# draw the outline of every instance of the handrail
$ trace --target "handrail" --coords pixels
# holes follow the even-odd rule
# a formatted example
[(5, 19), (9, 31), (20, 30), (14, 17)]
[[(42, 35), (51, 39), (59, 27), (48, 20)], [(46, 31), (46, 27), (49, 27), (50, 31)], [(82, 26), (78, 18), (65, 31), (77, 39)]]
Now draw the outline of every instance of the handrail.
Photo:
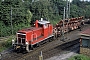
[(31, 42), (33, 42), (33, 36), (35, 35), (36, 36), (35, 40), (37, 40), (37, 34), (35, 33), (31, 35), (31, 40), (32, 38)]

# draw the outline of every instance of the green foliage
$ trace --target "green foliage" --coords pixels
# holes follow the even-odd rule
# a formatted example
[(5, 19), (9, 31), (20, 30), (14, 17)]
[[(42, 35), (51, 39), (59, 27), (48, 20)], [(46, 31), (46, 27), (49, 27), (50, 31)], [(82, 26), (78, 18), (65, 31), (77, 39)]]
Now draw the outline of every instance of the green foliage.
[[(90, 18), (90, 13), (89, 15), (90, 9), (90, 2), (87, 2), (86, 0), (86, 2), (78, 0), (73, 0), (71, 7), (71, 12), (72, 10), (71, 15), (73, 17), (84, 16), (86, 18)], [(74, 8), (74, 13), (73, 11)], [(76, 9), (76, 7), (77, 7), (77, 8)]]
[(81, 8), (76, 5), (72, 4), (71, 7), (71, 16), (72, 18), (81, 16), (85, 16), (85, 11)]
[(90, 57), (83, 55), (78, 55), (73, 57), (72, 57), (67, 60), (90, 60)]
[[(59, 10), (56, 4), (55, 5), (56, 2), (52, 0), (40, 0), (36, 2), (33, 2), (30, 6), (31, 9), (30, 10), (33, 14), (32, 20), (40, 19), (41, 17), (52, 21), (53, 20), (55, 20), (62, 18), (61, 12), (60, 14), (59, 12), (60, 8)], [(61, 2), (59, 0), (58, 1)], [(57, 2), (57, 3), (58, 3), (59, 2)], [(58, 19), (56, 19), (56, 18), (57, 18)]]
[(5, 26), (5, 25), (1, 20), (0, 22), (0, 35), (3, 36), (9, 36), (11, 33), (11, 28), (9, 26)]
[[(1, 1), (0, 4), (0, 18), (1, 16), (0, 21), (0, 29), (1, 27), (0, 32), (0, 36), (8, 36), (12, 34), (12, 30), (13, 30), (13, 32), (14, 34), (19, 30), (26, 27), (31, 26), (29, 24), (31, 20), (32, 16), (32, 14), (29, 9), (30, 8), (25, 7), (28, 5), (24, 5), (27, 3), (25, 1), (25, 3), (21, 1), (23, 0), (3, 0), (5, 1)], [(13, 29), (11, 27), (11, 23), (13, 27)], [(12, 20), (12, 23), (11, 22)], [(19, 28), (16, 28), (17, 27)]]
[(30, 22), (32, 17), (32, 12), (31, 14), (30, 10), (27, 10), (26, 14), (27, 12), (26, 16), (26, 20), (29, 22)]
[[(3, 0), (5, 1), (0, 0), (0, 37), (3, 36), (8, 36), (12, 34), (12, 30), (13, 30), (13, 31), (14, 35), (18, 30), (28, 27), (30, 27), (30, 23), (31, 21), (35, 21), (36, 19), (40, 20), (38, 19), (43, 18), (49, 20), (52, 24), (56, 25), (55, 24), (61, 20), (62, 20), (63, 16), (63, 11), (65, 6), (66, 8), (66, 1), (60, 0)], [(71, 2), (70, 18), (76, 17), (83, 16), (86, 18), (90, 18), (90, 13), (89, 15), (90, 11), (90, 2), (85, 2), (78, 0), (73, 0), (72, 4)], [(11, 24), (13, 27), (13, 29), (11, 28)], [(12, 21), (12, 24), (11, 23)]]
[(15, 36), (11, 36), (5, 40), (1, 42), (0, 43), (0, 52), (1, 52), (6, 49), (10, 48), (12, 45), (12, 40), (14, 37)]

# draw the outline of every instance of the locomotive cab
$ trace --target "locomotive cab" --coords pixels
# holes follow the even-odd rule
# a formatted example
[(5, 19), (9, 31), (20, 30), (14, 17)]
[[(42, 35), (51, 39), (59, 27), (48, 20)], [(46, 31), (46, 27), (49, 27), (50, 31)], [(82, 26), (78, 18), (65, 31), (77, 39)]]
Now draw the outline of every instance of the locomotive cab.
[(17, 35), (15, 43), (13, 43), (13, 46), (14, 50), (18, 51), (19, 52), (25, 50), (26, 50), (26, 44), (25, 46), (26, 42), (26, 34), (21, 32), (17, 32), (17, 34), (15, 35)]
[(17, 34), (17, 43), (21, 44), (25, 44), (26, 36), (27, 35), (19, 32)]

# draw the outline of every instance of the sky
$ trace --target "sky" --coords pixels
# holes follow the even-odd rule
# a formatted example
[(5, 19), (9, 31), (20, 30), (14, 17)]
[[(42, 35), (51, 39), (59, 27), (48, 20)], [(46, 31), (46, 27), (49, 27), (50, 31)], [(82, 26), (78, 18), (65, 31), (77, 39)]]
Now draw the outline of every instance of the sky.
[[(85, 1), (90, 1), (90, 0), (84, 0)], [(72, 2), (72, 0), (69, 1)], [(82, 0), (80, 0), (82, 1), (84, 1)]]
[(72, 2), (72, 0), (69, 1)]
[[(85, 1), (90, 1), (90, 0), (84, 0)], [(70, 2), (74, 1), (72, 0), (70, 0)], [(80, 0), (82, 1), (84, 1), (82, 0)], [(69, 0), (68, 0), (68, 1), (69, 1)]]

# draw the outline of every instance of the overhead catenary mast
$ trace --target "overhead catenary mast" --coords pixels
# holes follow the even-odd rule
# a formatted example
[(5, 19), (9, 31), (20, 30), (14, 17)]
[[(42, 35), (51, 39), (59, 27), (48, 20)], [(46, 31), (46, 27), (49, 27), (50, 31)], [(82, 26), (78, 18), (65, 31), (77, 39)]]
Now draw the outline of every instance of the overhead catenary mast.
[(66, 19), (68, 19), (68, 0), (66, 0), (67, 4), (66, 9)]
[(10, 14), (11, 19), (10, 17), (11, 22), (11, 26), (12, 36), (13, 34), (13, 30), (12, 19), (12, 5), (11, 7), (11, 16)]
[(63, 42), (64, 40), (64, 26), (65, 14), (65, 8), (64, 6), (64, 10), (63, 19), (63, 29), (62, 33), (63, 37)]
[(70, 0), (69, 1), (69, 17), (67, 18), (70, 18)]

